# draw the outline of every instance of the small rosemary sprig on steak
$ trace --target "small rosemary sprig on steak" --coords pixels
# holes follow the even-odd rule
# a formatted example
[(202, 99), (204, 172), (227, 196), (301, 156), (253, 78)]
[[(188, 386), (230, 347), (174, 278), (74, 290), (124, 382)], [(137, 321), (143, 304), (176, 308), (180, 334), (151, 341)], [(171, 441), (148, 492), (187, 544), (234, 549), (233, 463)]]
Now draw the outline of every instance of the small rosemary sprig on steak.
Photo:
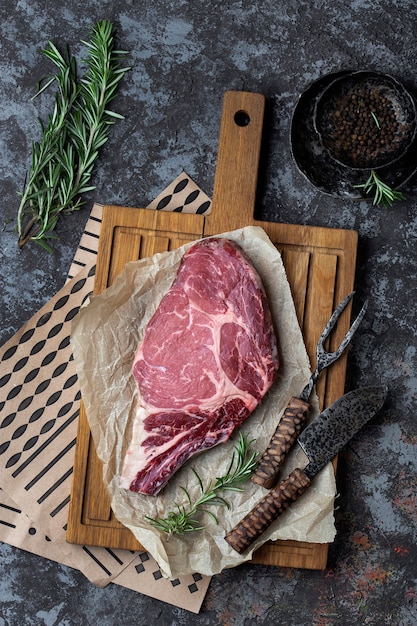
[(113, 28), (109, 21), (105, 20), (94, 25), (91, 35), (91, 41), (81, 41), (87, 48), (86, 71), (78, 81), (75, 58), (68, 54), (62, 55), (53, 43), (49, 42), (43, 53), (58, 69), (37, 93), (35, 97), (54, 83), (57, 87), (53, 110), (46, 123), (41, 122), (41, 140), (32, 144), (31, 164), (18, 210), (17, 223), (19, 247), (23, 247), (29, 240), (35, 241), (49, 251), (52, 251), (46, 240), (53, 238), (53, 231), (60, 216), (79, 209), (84, 204), (81, 195), (96, 188), (89, 183), (101, 147), (107, 141), (111, 126), (115, 120), (124, 117), (106, 108), (116, 95), (119, 82), (129, 68), (120, 67), (119, 60), (127, 52), (114, 49)]
[(248, 440), (247, 436), (239, 434), (239, 439), (234, 449), (231, 460), (226, 473), (223, 477), (218, 477), (205, 488), (200, 477), (196, 471), (192, 469), (201, 490), (201, 496), (193, 503), (190, 495), (184, 487), (180, 487), (187, 497), (187, 504), (183, 505), (174, 502), (175, 509), (169, 512), (165, 518), (153, 518), (146, 516), (147, 520), (158, 530), (170, 536), (175, 534), (180, 535), (193, 531), (204, 529), (197, 517), (197, 513), (206, 513), (218, 524), (218, 520), (215, 515), (205, 507), (214, 505), (230, 507), (228, 503), (218, 492), (223, 491), (243, 491), (240, 485), (251, 477), (257, 466), (259, 453), (250, 449), (254, 440)]

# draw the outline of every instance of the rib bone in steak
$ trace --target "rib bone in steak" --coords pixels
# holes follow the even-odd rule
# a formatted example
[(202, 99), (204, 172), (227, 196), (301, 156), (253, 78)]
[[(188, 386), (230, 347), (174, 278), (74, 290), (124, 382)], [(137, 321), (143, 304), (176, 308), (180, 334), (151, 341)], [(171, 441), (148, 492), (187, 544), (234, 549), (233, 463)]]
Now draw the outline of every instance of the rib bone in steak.
[(240, 425), (257, 406), (271, 385), (278, 366), (277, 346), (270, 313), (261, 279), (242, 249), (230, 240), (218, 237), (203, 240), (190, 247), (183, 257), (175, 280), (148, 324), (133, 362), (133, 374), (138, 385), (139, 399), (131, 440), (124, 462), (120, 484), (123, 488), (149, 495), (156, 495), (171, 477), (191, 456), (228, 439), (236, 427)]

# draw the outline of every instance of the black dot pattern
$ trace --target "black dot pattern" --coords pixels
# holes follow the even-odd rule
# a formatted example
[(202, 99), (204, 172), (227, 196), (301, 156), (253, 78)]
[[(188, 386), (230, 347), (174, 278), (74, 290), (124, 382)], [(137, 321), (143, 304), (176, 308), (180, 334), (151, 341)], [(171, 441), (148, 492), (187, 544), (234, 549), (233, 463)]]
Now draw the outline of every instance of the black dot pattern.
[(169, 587), (173, 590), (176, 589), (182, 593), (186, 593), (190, 596), (199, 592), (205, 591), (208, 585), (209, 578), (197, 573), (179, 578), (168, 579), (164, 577), (161, 571), (152, 557), (146, 552), (138, 553), (137, 559), (133, 565), (134, 572), (139, 576), (143, 577), (151, 575), (154, 583), (157, 583), (156, 588), (158, 590), (162, 587)]
[(204, 215), (209, 215), (211, 208), (211, 201), (201, 189), (183, 172), (173, 183), (168, 189), (155, 199), (149, 207), (159, 211), (165, 211), (180, 212)]

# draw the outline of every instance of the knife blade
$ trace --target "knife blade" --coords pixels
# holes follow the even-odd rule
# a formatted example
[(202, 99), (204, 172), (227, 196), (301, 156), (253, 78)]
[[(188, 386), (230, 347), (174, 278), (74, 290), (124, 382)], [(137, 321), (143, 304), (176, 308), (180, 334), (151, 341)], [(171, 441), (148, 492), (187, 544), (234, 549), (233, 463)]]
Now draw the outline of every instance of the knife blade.
[(283, 512), (307, 490), (312, 480), (327, 463), (331, 461), (346, 444), (382, 407), (388, 390), (385, 386), (371, 386), (357, 389), (346, 394), (337, 400), (320, 414), (299, 436), (297, 440), (307, 457), (308, 463), (303, 469), (295, 468), (288, 477), (263, 497), (239, 523), (226, 534), (225, 538), (229, 545), (239, 553), (243, 553)]

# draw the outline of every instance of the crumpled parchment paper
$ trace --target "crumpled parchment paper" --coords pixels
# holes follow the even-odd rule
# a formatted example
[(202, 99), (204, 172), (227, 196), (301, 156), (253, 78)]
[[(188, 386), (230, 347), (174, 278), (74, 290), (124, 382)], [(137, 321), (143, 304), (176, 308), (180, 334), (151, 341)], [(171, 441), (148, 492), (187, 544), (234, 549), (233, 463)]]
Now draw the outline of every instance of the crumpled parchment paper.
[[(269, 539), (287, 539), (317, 543), (330, 543), (335, 537), (333, 506), (336, 486), (333, 468), (330, 464), (316, 477), (308, 491), (296, 502), (241, 556), (224, 541), (225, 534), (267, 493), (264, 489), (248, 481), (242, 493), (230, 492), (224, 494), (231, 507), (211, 507), (218, 520), (218, 525), (207, 514), (201, 513), (202, 530), (168, 538), (154, 529), (144, 517), (165, 517), (175, 503), (186, 506), (187, 500), (180, 486), (186, 487), (194, 502), (200, 494), (200, 488), (191, 468), (195, 468), (205, 485), (226, 472), (238, 437), (236, 431), (229, 441), (190, 459), (176, 474), (158, 496), (146, 496), (121, 489), (118, 483), (136, 409), (137, 397), (136, 383), (131, 372), (134, 356), (147, 324), (175, 277), (181, 257), (191, 243), (178, 249), (128, 264), (113, 285), (82, 308), (73, 322), (71, 342), (86, 412), (97, 453), (103, 464), (103, 476), (110, 495), (112, 508), (119, 521), (129, 528), (141, 544), (155, 559), (166, 577), (173, 578), (196, 572), (206, 575), (212, 575), (251, 559), (252, 552)], [(253, 448), (264, 451), (290, 398), (299, 395), (310, 376), (310, 367), (281, 256), (262, 228), (250, 226), (221, 235), (239, 243), (249, 256), (261, 276), (268, 298), (278, 340), (280, 367), (276, 380), (261, 404), (239, 429), (256, 440)], [(295, 466), (306, 466), (306, 456), (296, 445), (282, 468), (281, 478), (285, 478)], [(311, 420), (318, 414), (317, 398), (312, 396)]]

